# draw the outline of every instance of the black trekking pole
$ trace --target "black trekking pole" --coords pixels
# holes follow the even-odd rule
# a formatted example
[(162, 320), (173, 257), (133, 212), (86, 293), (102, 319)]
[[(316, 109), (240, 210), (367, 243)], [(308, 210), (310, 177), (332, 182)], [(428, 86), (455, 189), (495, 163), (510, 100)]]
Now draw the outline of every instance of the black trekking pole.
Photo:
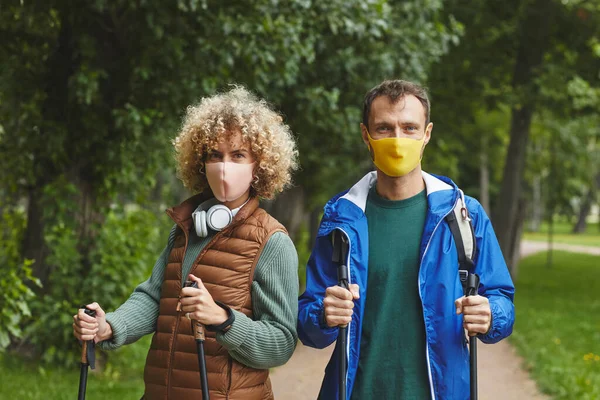
[[(333, 252), (332, 261), (338, 265), (337, 271), (338, 279), (338, 285), (348, 290), (349, 288), (348, 282), (349, 278), (348, 276), (347, 261), (349, 243), (344, 233), (337, 229), (333, 231)], [(347, 340), (347, 325), (340, 325), (336, 344), (339, 360), (338, 359), (339, 371), (339, 400), (346, 400), (347, 394), (346, 384), (347, 362), (346, 356)]]
[[(470, 336), (469, 339), (470, 361), (470, 400), (477, 400), (478, 396), (477, 381), (477, 336)], [(472, 296), (477, 295), (478, 289), (480, 282), (479, 275), (470, 272), (467, 278), (466, 289), (466, 296)]]
[[(78, 400), (85, 400), (87, 382), (88, 366), (95, 370), (95, 343), (93, 339), (89, 341), (84, 341), (82, 346), (81, 361), (81, 365), (79, 385)], [(96, 312), (83, 306), (79, 308), (84, 309), (85, 314), (95, 318)]]
[[(203, 325), (199, 322), (195, 320), (191, 320), (192, 327), (194, 334), (196, 342), (199, 366), (200, 377), (200, 381), (202, 393), (202, 400), (208, 400), (210, 399), (209, 395), (205, 355), (204, 349), (205, 335), (205, 330)], [(198, 288), (197, 283), (192, 281), (186, 281), (185, 287), (189, 287)]]

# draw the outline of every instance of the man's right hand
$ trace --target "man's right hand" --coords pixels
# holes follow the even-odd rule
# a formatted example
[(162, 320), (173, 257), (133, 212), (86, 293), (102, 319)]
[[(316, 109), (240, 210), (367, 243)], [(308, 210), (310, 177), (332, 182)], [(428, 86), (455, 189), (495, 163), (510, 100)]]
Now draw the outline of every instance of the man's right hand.
[(359, 287), (355, 284), (350, 284), (348, 290), (338, 286), (333, 286), (326, 289), (326, 296), (323, 301), (324, 309), (324, 316), (326, 324), (330, 327), (345, 326), (351, 321), (351, 317), (353, 313), (354, 302), (352, 301), (359, 298)]
[(95, 318), (85, 314), (84, 309), (79, 309), (77, 314), (73, 316), (73, 324), (74, 336), (81, 341), (86, 341), (93, 340), (97, 343), (112, 338), (112, 328), (106, 321), (105, 313), (99, 305), (99, 304), (95, 302), (86, 306), (87, 308), (96, 312)]

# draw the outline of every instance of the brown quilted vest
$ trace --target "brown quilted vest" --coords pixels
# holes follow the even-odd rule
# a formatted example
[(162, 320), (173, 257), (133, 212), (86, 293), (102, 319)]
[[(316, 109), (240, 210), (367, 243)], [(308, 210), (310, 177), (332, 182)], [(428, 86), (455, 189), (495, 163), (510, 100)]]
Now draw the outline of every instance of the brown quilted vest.
[[(207, 196), (200, 194), (189, 199), (178, 206), (166, 211), (178, 226), (173, 247), (169, 255), (161, 291), (160, 307), (157, 326), (148, 355), (144, 372), (145, 388), (144, 399), (179, 400), (202, 399), (196, 344), (190, 322), (183, 313), (176, 310), (182, 279), (182, 264), (187, 246), (189, 234), (195, 234), (191, 214)], [(239, 211), (230, 225), (222, 231), (217, 233), (201, 252), (192, 266), (192, 273), (200, 277), (214, 299), (220, 301), (252, 318), (251, 285), (257, 261), (264, 246), (272, 234), (278, 231), (286, 232), (283, 226), (258, 206), (258, 199), (252, 198)], [(206, 331), (205, 349), (209, 391), (211, 400), (228, 399), (273, 399), (268, 371), (250, 368), (234, 360), (225, 348), (216, 341), (214, 333)]]

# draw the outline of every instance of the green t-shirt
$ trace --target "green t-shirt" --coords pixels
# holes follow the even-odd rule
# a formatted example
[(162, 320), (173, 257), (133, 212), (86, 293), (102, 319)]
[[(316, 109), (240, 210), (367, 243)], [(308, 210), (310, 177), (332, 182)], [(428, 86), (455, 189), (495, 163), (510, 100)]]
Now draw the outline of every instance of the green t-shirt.
[(387, 200), (378, 195), (374, 186), (369, 193), (365, 212), (368, 220), (369, 250), (368, 283), (361, 338), (359, 363), (352, 396), (353, 400), (371, 399), (424, 400), (430, 399), (430, 393), (426, 355), (426, 338), (423, 314), (418, 288), (419, 250), (427, 209), (427, 197), (425, 191), (405, 200), (395, 201)]

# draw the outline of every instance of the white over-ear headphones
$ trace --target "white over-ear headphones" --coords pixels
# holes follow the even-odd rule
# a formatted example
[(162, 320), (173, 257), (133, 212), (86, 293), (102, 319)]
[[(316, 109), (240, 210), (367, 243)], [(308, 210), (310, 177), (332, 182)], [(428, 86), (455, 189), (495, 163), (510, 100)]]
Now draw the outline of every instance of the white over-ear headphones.
[[(213, 198), (202, 203), (192, 214), (192, 219), (193, 217), (196, 232), (199, 237), (204, 237), (208, 236), (208, 228), (209, 228), (215, 231), (220, 231), (229, 225), (233, 219), (232, 211), (227, 207), (225, 205), (219, 204), (217, 200)], [(208, 208), (208, 212), (204, 210)]]

